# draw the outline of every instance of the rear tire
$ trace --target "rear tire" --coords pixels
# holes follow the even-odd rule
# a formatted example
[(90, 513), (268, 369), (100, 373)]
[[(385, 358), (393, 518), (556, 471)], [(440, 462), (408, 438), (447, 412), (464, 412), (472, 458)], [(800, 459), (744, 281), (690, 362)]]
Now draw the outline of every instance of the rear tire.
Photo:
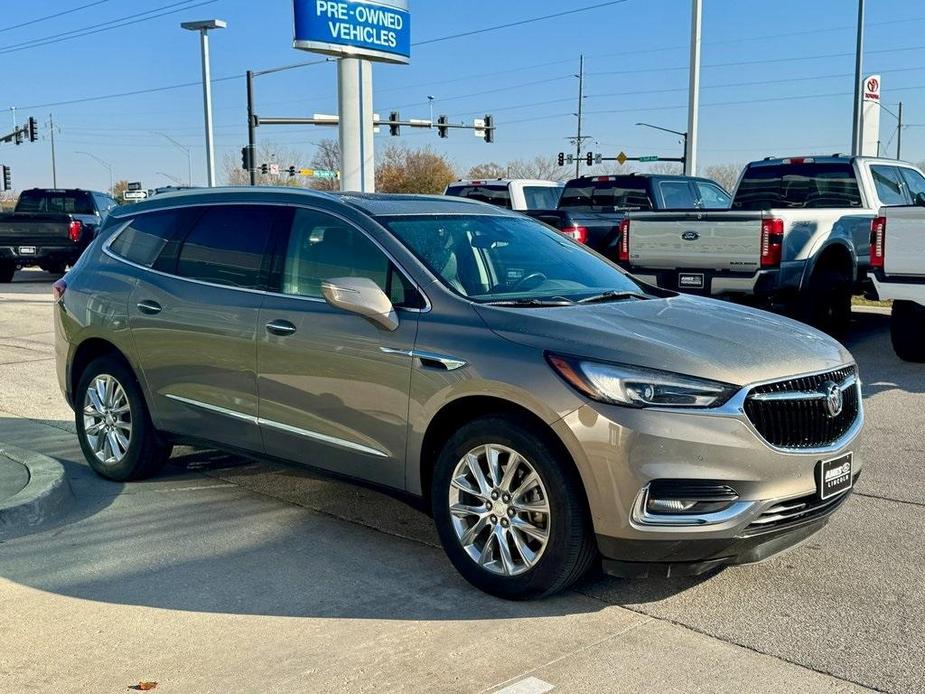
[[(537, 598), (563, 590), (583, 576), (598, 556), (582, 484), (570, 460), (564, 459), (545, 431), (526, 419), (498, 415), (483, 417), (464, 424), (445, 444), (436, 461), (431, 490), (433, 515), (442, 544), (450, 560), (463, 577), (479, 589), (502, 598), (518, 600)], [(473, 457), (486, 486), (480, 486), (469, 462)], [(482, 522), (481, 530), (467, 534)], [(533, 473), (539, 482), (530, 480)]]
[(16, 269), (16, 265), (14, 262), (6, 261), (0, 261), (0, 283), (10, 283), (15, 275)]
[(913, 302), (907, 301), (895, 301), (892, 308), (891, 335), (892, 344), (895, 352), (899, 358), (905, 361), (920, 363), (925, 362), (925, 308)]
[(835, 337), (843, 337), (849, 332), (851, 320), (851, 287), (849, 278), (836, 271), (820, 270), (812, 276), (807, 290), (801, 298), (801, 307), (800, 316), (803, 321)]
[(81, 448), (89, 465), (100, 476), (119, 482), (144, 479), (156, 474), (168, 460), (172, 447), (161, 442), (153, 426), (140, 388), (132, 372), (121, 359), (111, 356), (103, 356), (92, 361), (81, 375), (74, 395), (76, 428)]

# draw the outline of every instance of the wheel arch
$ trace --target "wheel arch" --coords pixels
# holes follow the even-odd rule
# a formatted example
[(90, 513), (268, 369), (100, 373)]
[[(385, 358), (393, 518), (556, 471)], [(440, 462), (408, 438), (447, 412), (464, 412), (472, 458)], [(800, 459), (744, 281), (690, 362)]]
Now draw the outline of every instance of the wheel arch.
[(807, 289), (813, 276), (820, 271), (833, 271), (838, 272), (848, 277), (852, 285), (858, 281), (857, 274), (857, 261), (851, 248), (846, 243), (836, 240), (828, 243), (820, 248), (806, 268), (801, 284), (803, 289)]
[(129, 370), (135, 377), (136, 381), (140, 381), (131, 363), (124, 353), (114, 343), (99, 337), (91, 337), (80, 343), (75, 350), (70, 362), (70, 367), (68, 377), (68, 385), (71, 401), (76, 403), (76, 392), (78, 383), (87, 366), (94, 360), (100, 357), (109, 356), (117, 359), (124, 363)]
[(443, 405), (430, 421), (423, 437), (418, 459), (418, 469), (423, 507), (430, 509), (431, 486), (435, 462), (441, 446), (461, 425), (478, 418), (488, 416), (501, 416), (523, 421), (542, 434), (545, 442), (552, 447), (558, 458), (566, 462), (581, 484), (583, 492), (582, 501), (590, 515), (589, 501), (580, 470), (567, 446), (550, 424), (523, 405), (493, 395), (464, 395)]

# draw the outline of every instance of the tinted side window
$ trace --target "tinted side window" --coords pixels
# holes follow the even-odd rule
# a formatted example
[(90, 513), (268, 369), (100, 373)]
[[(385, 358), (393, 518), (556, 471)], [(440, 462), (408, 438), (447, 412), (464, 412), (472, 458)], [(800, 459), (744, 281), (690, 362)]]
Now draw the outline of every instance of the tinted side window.
[(365, 277), (373, 280), (390, 298), (395, 306), (419, 307), (420, 297), (402, 273), (398, 271), (380, 248), (361, 231), (335, 217), (314, 210), (301, 209), (296, 211), (284, 259), (281, 286), (281, 293), (314, 298), (322, 298), (322, 282), (339, 277)]
[(891, 206), (894, 205), (906, 205), (907, 201), (902, 189), (903, 185), (899, 172), (895, 167), (887, 166), (871, 166), (871, 171), (874, 181), (878, 197), (883, 205)]
[(192, 279), (230, 286), (255, 289), (261, 288), (261, 277), (268, 246), (275, 226), (280, 223), (288, 211), (284, 208), (265, 206), (225, 205), (206, 210), (184, 240), (177, 261), (176, 274)]
[(134, 219), (115, 239), (110, 245), (110, 250), (116, 254), (132, 262), (147, 267), (152, 267), (167, 244), (176, 226), (180, 213), (176, 211), (165, 211), (145, 214)]
[(699, 201), (701, 206), (706, 209), (729, 209), (731, 202), (731, 198), (719, 187), (713, 184), (701, 181), (695, 181), (695, 185), (698, 191)]
[(512, 205), (510, 193), (507, 185), (467, 185), (465, 186), (451, 186), (446, 191), (446, 195), (466, 198), (488, 203), (503, 207), (510, 209)]
[(900, 167), (899, 170), (902, 175), (913, 201), (918, 194), (925, 194), (925, 177), (919, 172), (911, 168)]
[(666, 209), (692, 209), (695, 205), (694, 200), (691, 192), (690, 187), (686, 181), (660, 181), (659, 187)]

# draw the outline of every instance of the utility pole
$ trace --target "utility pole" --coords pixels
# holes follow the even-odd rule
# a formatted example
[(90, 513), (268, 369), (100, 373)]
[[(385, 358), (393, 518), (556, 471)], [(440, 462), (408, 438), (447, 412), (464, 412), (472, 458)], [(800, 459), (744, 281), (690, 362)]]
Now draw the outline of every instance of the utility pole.
[(51, 141), (51, 153), (53, 176), (53, 188), (57, 188), (56, 165), (55, 136), (53, 119), (53, 115), (49, 113), (49, 129)]
[(251, 186), (256, 186), (256, 165), (255, 160), (256, 156), (254, 100), (253, 93), (253, 79), (254, 75), (253, 71), (249, 70), (246, 73), (248, 124), (249, 176), (249, 182)]
[(858, 0), (857, 36), (854, 85), (854, 99), (852, 133), (852, 155), (857, 156), (861, 154), (863, 135), (861, 125), (861, 116), (863, 104), (862, 74), (863, 64), (864, 14), (865, 8), (865, 0)]
[(583, 86), (584, 72), (584, 64), (583, 53), (580, 56), (580, 64), (578, 77), (579, 81), (577, 120), (576, 153), (576, 178), (580, 176), (581, 156), (581, 151), (583, 142), (582, 135)]
[(695, 176), (697, 169), (698, 133), (699, 90), (701, 59), (701, 22), (702, 0), (693, 0), (692, 7), (692, 21), (690, 55), (689, 103), (687, 136), (685, 140), (685, 174), (689, 176)]
[(902, 139), (903, 117), (903, 104), (901, 100), (898, 105), (898, 122), (897, 135), (896, 158), (897, 160), (901, 160), (901, 145)]

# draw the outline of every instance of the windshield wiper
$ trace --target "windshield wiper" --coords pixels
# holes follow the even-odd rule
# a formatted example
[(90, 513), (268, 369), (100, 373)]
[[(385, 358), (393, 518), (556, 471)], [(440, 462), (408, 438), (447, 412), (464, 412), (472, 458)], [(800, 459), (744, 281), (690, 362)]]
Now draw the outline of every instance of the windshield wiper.
[(549, 299), (529, 298), (523, 298), (504, 300), (500, 300), (485, 302), (487, 305), (498, 306), (525, 307), (539, 307), (564, 306), (573, 304), (574, 302), (563, 297), (557, 297)]
[(629, 299), (634, 299), (643, 300), (651, 298), (643, 294), (636, 292), (610, 290), (605, 292), (582, 299), (577, 302), (580, 304), (596, 303), (608, 301), (617, 301)]

